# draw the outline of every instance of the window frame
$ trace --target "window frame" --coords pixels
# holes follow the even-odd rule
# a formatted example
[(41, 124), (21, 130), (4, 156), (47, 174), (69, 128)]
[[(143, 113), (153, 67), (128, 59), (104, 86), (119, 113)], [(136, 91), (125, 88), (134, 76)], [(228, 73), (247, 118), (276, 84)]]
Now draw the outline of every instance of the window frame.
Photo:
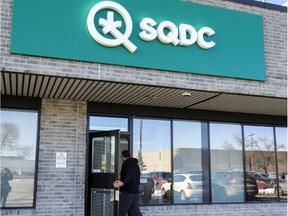
[[(124, 116), (129, 118), (131, 123), (130, 126), (130, 139), (133, 140), (133, 119), (136, 118), (163, 120), (171, 120), (171, 153), (173, 149), (173, 120), (193, 121), (197, 121), (201, 122), (203, 146), (202, 147), (202, 158), (206, 158), (203, 162), (203, 166), (206, 166), (207, 171), (203, 173), (203, 180), (207, 187), (205, 188), (211, 188), (210, 156), (210, 137), (207, 135), (210, 134), (209, 126), (211, 122), (215, 123), (234, 124), (239, 124), (243, 129), (243, 125), (256, 126), (282, 127), (287, 129), (287, 116), (276, 116), (257, 114), (233, 113), (229, 113), (217, 111), (199, 110), (186, 110), (174, 108), (157, 108), (145, 107), (133, 105), (114, 104), (112, 105), (95, 102), (87, 102), (87, 115), (89, 116), (93, 115), (106, 116)], [(210, 189), (209, 192), (204, 194), (202, 203), (197, 203), (197, 205), (202, 204), (212, 204), (212, 195)], [(172, 171), (171, 175), (173, 180), (174, 171), (173, 160), (173, 154), (171, 154), (171, 167)], [(185, 203), (177, 204), (178, 205), (196, 205), (193, 203)], [(173, 201), (168, 204), (156, 204), (159, 205), (176, 205)], [(130, 143), (130, 150), (133, 150), (132, 141)], [(241, 203), (249, 203), (246, 199)], [(155, 206), (155, 204), (148, 204), (147, 206)], [(243, 146), (242, 151), (244, 152), (244, 145)], [(242, 135), (244, 134), (242, 130)], [(228, 204), (233, 204), (232, 202)], [(244, 153), (243, 154), (244, 159)]]
[(248, 5), (253, 6), (254, 6), (262, 8), (270, 9), (280, 11), (287, 12), (287, 7), (284, 6), (271, 3), (258, 1), (254, 0), (228, 0), (232, 2)]
[(1, 110), (14, 111), (24, 111), (28, 112), (30, 111), (37, 112), (38, 116), (37, 123), (36, 139), (35, 154), (35, 162), (34, 179), (33, 194), (33, 198), (32, 205), (30, 206), (25, 206), (5, 207), (1, 207), (0, 209), (36, 209), (37, 191), (38, 172), (39, 156), (40, 134), (41, 113), (42, 103), (42, 99), (38, 98), (26, 97), (11, 96), (3, 95), (1, 97)]

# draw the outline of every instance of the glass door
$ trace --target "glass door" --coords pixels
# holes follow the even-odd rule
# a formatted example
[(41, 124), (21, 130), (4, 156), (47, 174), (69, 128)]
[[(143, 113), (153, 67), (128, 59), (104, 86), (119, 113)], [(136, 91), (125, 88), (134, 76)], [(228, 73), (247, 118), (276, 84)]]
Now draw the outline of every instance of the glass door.
[(119, 207), (119, 191), (114, 189), (113, 185), (113, 181), (118, 180), (119, 159), (119, 155), (120, 130), (111, 131), (95, 132), (89, 133), (89, 163), (88, 186), (88, 193), (90, 196), (88, 207), (89, 215), (98, 216), (117, 216)]

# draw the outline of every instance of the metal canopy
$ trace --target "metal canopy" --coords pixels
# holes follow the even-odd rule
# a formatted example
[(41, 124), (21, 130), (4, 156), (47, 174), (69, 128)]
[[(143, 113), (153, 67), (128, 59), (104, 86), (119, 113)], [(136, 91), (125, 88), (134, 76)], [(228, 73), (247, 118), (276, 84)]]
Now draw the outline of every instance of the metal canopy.
[(44, 75), (39, 75), (27, 73), (1, 72), (1, 95), (22, 96), (44, 98), (74, 100), (107, 103), (133, 105), (138, 105), (158, 107), (204, 110), (244, 113), (285, 116), (287, 115), (287, 102), (286, 98), (273, 98), (257, 96), (233, 94), (191, 90), (184, 89), (132, 84), (94, 80), (65, 77), (60, 77)]

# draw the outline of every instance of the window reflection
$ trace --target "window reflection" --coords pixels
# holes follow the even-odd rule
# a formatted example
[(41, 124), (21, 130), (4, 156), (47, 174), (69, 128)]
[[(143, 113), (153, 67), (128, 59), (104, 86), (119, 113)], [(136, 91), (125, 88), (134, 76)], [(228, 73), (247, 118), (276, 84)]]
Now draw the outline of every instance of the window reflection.
[[(209, 135), (203, 128), (203, 123), (195, 121), (173, 120), (156, 120), (135, 118), (133, 122), (133, 157), (138, 158), (141, 169), (140, 189), (141, 205), (160, 204), (197, 203), (210, 202), (210, 191), (212, 203), (245, 202), (266, 202), (279, 200), (287, 202), (287, 128), (276, 127), (252, 126), (238, 124), (216, 123), (209, 123)], [(128, 120), (123, 121), (119, 118), (111, 118), (112, 124), (105, 121), (102, 117), (90, 125), (90, 129), (98, 128), (99, 130), (123, 127), (122, 131), (128, 131)], [(208, 137), (210, 142), (210, 171), (204, 162), (209, 156), (203, 147), (208, 147)], [(277, 150), (277, 164), (276, 160), (275, 145)], [(172, 173), (171, 166), (174, 169)]]
[(89, 119), (89, 130), (92, 131), (100, 130), (103, 131), (115, 130), (119, 130), (122, 132), (128, 132), (128, 120), (127, 118), (111, 117), (105, 117), (95, 116), (91, 116)]
[[(173, 161), (174, 173), (175, 173), (173, 181), (174, 187), (174, 203), (202, 203), (203, 191), (202, 168), (202, 159), (201, 128), (201, 122), (183, 121), (173, 121)], [(168, 184), (164, 190), (167, 194), (167, 190), (171, 184)]]
[(269, 177), (269, 173), (276, 172), (275, 153), (274, 144), (274, 135), (272, 127), (250, 126), (244, 126), (244, 133), (245, 157), (245, 161), (246, 171), (251, 174), (256, 178), (258, 190), (259, 194), (255, 197), (255, 201), (263, 201), (276, 200), (276, 196), (274, 190), (274, 178)]
[(32, 112), (5, 110), (1, 110), (1, 207), (33, 207), (35, 168), (36, 146), (37, 138), (37, 132), (38, 112)]
[[(210, 142), (211, 168), (212, 202), (244, 202), (245, 198), (244, 181), (243, 162), (241, 130), (241, 125), (232, 124), (210, 123)], [(253, 192), (250, 194), (253, 195)]]
[[(168, 180), (167, 175), (171, 174), (171, 142), (170, 125), (170, 121), (160, 120), (138, 119), (134, 119), (133, 124), (133, 156), (138, 159), (142, 174), (141, 181), (143, 182), (147, 182), (146, 186), (146, 190), (150, 190), (152, 192), (150, 200), (145, 198), (141, 197), (141, 204), (157, 204), (166, 203), (169, 201), (162, 199), (161, 190), (162, 185)], [(147, 183), (153, 181), (153, 188)], [(140, 194), (142, 189), (145, 185), (140, 187)]]
[(264, 2), (265, 3), (269, 3), (277, 5), (287, 6), (287, 0), (254, 0), (257, 1)]
[[(287, 128), (282, 128), (278, 127), (277, 129), (276, 127), (276, 141), (277, 155), (278, 175), (278, 186), (276, 181), (275, 184), (275, 193), (277, 194), (279, 193), (280, 202), (281, 201), (287, 202)], [(274, 172), (270, 172), (269, 175), (270, 178), (277, 178), (277, 173)]]
[(115, 162), (114, 164), (115, 158), (115, 137), (113, 136), (108, 136), (106, 137), (97, 137), (93, 138), (92, 143), (92, 150), (93, 154), (92, 159), (92, 168), (91, 172), (94, 173), (114, 173), (115, 171)]

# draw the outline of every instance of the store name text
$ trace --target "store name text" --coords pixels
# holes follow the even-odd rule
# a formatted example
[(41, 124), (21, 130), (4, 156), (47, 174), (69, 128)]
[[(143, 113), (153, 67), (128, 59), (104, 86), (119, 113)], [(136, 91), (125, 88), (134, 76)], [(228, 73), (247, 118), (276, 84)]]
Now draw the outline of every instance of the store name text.
[[(136, 52), (137, 46), (129, 40), (133, 27), (132, 19), (128, 11), (121, 5), (115, 2), (109, 1), (103, 1), (94, 5), (89, 12), (86, 24), (89, 33), (93, 39), (104, 46), (111, 47), (122, 45), (128, 49), (131, 53)], [(154, 19), (146, 17), (140, 23), (141, 32), (139, 34), (140, 38), (145, 41), (152, 41), (158, 38), (163, 44), (170, 44), (184, 46), (190, 46), (196, 43), (203, 49), (209, 49), (215, 46), (215, 42), (211, 40), (207, 41), (207, 37), (215, 34), (215, 31), (209, 27), (202, 27), (197, 31), (192, 25), (186, 24), (180, 24), (178, 28), (172, 21), (163, 21), (158, 24)], [(102, 27), (102, 34), (99, 33), (95, 26), (94, 20), (97, 13), (104, 9), (108, 9), (107, 16), (108, 17), (99, 19), (98, 26)], [(121, 15), (125, 23), (126, 28), (123, 34), (119, 29), (122, 25), (122, 20), (114, 21), (114, 10)], [(109, 33), (114, 37), (113, 39), (104, 37), (104, 35)]]

